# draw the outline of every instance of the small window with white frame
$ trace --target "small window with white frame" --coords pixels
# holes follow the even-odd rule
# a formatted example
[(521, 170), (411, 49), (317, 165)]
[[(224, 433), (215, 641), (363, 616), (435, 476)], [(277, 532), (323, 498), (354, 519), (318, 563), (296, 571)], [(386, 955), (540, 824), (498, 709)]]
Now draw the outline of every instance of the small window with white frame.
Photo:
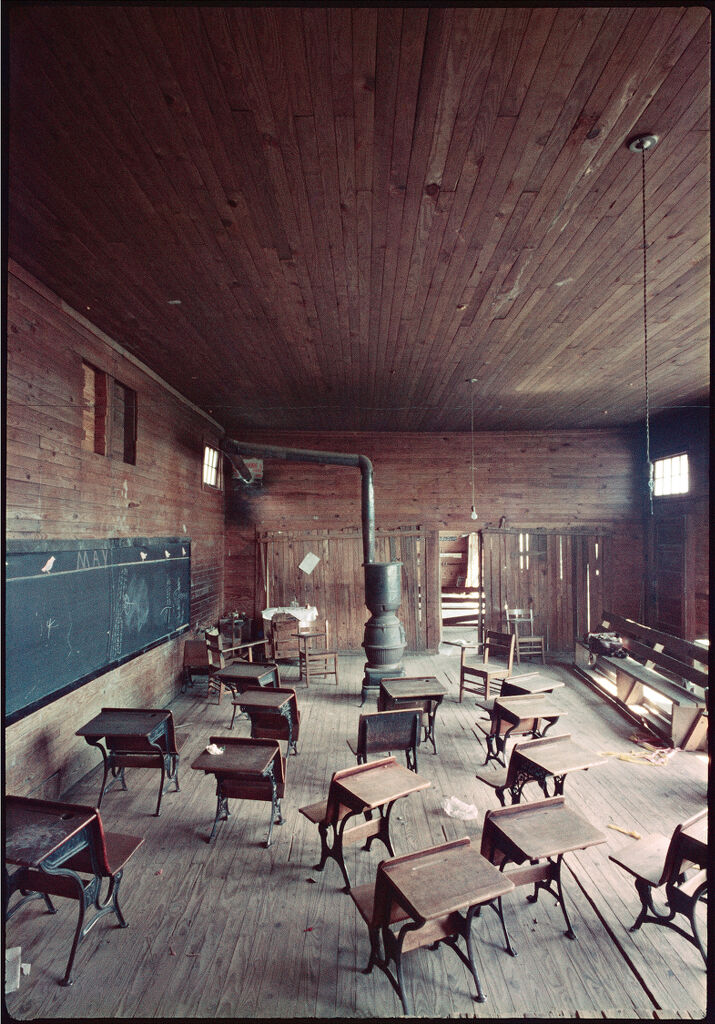
[(202, 480), (203, 485), (218, 489), (222, 489), (222, 459), (221, 452), (211, 445), (205, 444), (204, 449)]
[(680, 454), (654, 460), (653, 467), (654, 496), (663, 496), (687, 494), (689, 490), (689, 483), (688, 460), (687, 454)]

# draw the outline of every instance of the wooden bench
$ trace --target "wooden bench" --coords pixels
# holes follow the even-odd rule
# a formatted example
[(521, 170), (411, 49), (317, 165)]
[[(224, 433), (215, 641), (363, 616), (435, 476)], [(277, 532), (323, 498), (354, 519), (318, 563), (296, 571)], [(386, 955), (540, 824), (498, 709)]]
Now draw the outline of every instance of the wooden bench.
[[(602, 655), (592, 656), (585, 670), (595, 668), (616, 684), (616, 701), (626, 709), (641, 708), (644, 724), (651, 725), (675, 746), (686, 750), (705, 749), (707, 737), (707, 695), (708, 687), (707, 650), (697, 645), (607, 611), (603, 613), (602, 629), (618, 633), (628, 655), (624, 658)], [(665, 701), (666, 707), (653, 698), (653, 693), (659, 694)]]

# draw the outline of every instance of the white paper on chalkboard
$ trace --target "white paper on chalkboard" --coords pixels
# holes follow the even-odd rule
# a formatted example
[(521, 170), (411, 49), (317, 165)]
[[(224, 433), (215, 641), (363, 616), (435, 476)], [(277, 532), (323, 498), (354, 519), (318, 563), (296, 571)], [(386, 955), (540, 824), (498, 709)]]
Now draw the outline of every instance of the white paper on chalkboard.
[(299, 565), (300, 569), (307, 574), (311, 574), (321, 559), (310, 551), (304, 558)]

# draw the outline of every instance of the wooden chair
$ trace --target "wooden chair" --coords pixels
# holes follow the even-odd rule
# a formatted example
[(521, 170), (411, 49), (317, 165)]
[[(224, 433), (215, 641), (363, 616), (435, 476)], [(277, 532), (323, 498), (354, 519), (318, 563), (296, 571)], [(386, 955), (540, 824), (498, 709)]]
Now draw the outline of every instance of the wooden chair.
[[(610, 859), (634, 877), (636, 889), (641, 901), (641, 910), (630, 931), (635, 932), (645, 923), (655, 923), (672, 929), (696, 946), (706, 964), (707, 957), (699, 931), (696, 913), (699, 901), (706, 901), (707, 887), (707, 843), (698, 843), (687, 835), (687, 831), (708, 815), (706, 809), (677, 826), (670, 837), (654, 834), (610, 855)], [(660, 912), (655, 906), (653, 900), (654, 891), (664, 887), (667, 913)], [(690, 934), (673, 921), (678, 914), (688, 918), (692, 933)], [(686, 873), (696, 865), (701, 869), (688, 878)]]
[[(23, 898), (9, 910), (6, 906), (6, 920), (28, 901), (38, 895), (43, 897), (50, 913), (57, 913), (50, 897), (55, 896), (77, 900), (79, 907), (78, 921), (62, 985), (67, 986), (72, 983), (72, 968), (79, 943), (102, 917), (113, 912), (121, 928), (128, 927), (118, 903), (119, 888), (127, 862), (144, 842), (144, 838), (121, 833), (105, 832), (98, 809), (76, 805), (62, 805), (69, 813), (74, 810), (95, 815), (90, 825), (89, 844), (61, 863), (58, 873), (31, 867), (22, 867), (13, 873), (10, 881), (12, 892), (20, 891)], [(27, 804), (41, 807), (49, 802), (28, 798), (8, 797), (8, 800), (21, 800)], [(105, 878), (109, 880), (107, 894), (102, 902), (99, 886)], [(92, 905), (96, 909), (92, 918), (85, 923), (86, 912)]]
[(534, 617), (533, 608), (526, 609), (510, 608), (506, 607), (505, 611), (508, 631), (514, 634), (516, 638), (516, 645), (515, 649), (517, 664), (520, 665), (522, 658), (539, 657), (545, 665), (545, 637), (534, 635)]
[(347, 741), (349, 747), (357, 757), (358, 764), (364, 764), (369, 754), (390, 753), (394, 750), (405, 751), (408, 769), (417, 772), (417, 747), (420, 742), (422, 712), (418, 710), (394, 710), (361, 715), (359, 719), (357, 742), (354, 746), (351, 740)]
[[(290, 706), (289, 711), (292, 723), (291, 731), (287, 717), (283, 714), (270, 711), (262, 712), (252, 711), (249, 716), (251, 721), (251, 738), (258, 739), (273, 739), (290, 741), (294, 751), (299, 734), (300, 712), (297, 702), (296, 690), (289, 688), (279, 687), (270, 690), (271, 694), (290, 694)], [(237, 695), (233, 701), (234, 709), (230, 727), (232, 729), (236, 710), (241, 704), (241, 696)], [(245, 694), (262, 687), (247, 686), (241, 691)]]
[(182, 691), (193, 685), (195, 674), (209, 678), (209, 664), (206, 641), (201, 639), (185, 640), (184, 649), (182, 679)]
[[(324, 632), (317, 632), (311, 627), (304, 635), (298, 638), (299, 652), (300, 679), (305, 679), (306, 686), (310, 686), (310, 678), (334, 676), (336, 687), (339, 683), (338, 672), (338, 650), (330, 647), (329, 636), (329, 626), (327, 618), (324, 623)], [(313, 640), (319, 640), (324, 639), (324, 646), (313, 645)]]
[[(488, 699), (491, 685), (496, 682), (502, 682), (511, 675), (514, 657), (516, 638), (514, 634), (495, 631), (486, 631), (482, 663), (467, 663), (467, 652), (478, 649), (467, 644), (461, 648), (460, 673), (460, 684), (459, 701), (462, 702), (464, 692), (478, 693)], [(478, 683), (479, 687), (475, 688), (474, 683)]]
[[(110, 771), (113, 779), (119, 778), (123, 790), (127, 790), (125, 775), (125, 768), (158, 768), (161, 773), (158, 797), (155, 816), (159, 816), (162, 797), (170, 782), (174, 782), (176, 791), (180, 791), (178, 772), (181, 749), (188, 737), (186, 733), (175, 733), (173, 713), (157, 709), (137, 709), (137, 714), (144, 714), (148, 711), (158, 710), (161, 715), (168, 714), (166, 733), (157, 737), (156, 742), (150, 742), (146, 738), (134, 736), (106, 736), (107, 758), (103, 783), (98, 802), (99, 807), (107, 787), (107, 778)], [(131, 714), (132, 709), (121, 709), (123, 714)], [(118, 710), (102, 708), (102, 711)]]

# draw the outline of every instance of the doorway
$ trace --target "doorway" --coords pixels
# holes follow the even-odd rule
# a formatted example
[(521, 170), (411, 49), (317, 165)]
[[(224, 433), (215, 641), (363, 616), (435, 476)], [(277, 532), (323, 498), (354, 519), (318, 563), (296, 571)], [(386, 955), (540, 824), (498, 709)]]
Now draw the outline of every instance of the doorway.
[(463, 639), (473, 643), (481, 642), (483, 635), (484, 609), (484, 593), (482, 585), (482, 532), (460, 533), (440, 530), (439, 538), (440, 602), (440, 641)]

